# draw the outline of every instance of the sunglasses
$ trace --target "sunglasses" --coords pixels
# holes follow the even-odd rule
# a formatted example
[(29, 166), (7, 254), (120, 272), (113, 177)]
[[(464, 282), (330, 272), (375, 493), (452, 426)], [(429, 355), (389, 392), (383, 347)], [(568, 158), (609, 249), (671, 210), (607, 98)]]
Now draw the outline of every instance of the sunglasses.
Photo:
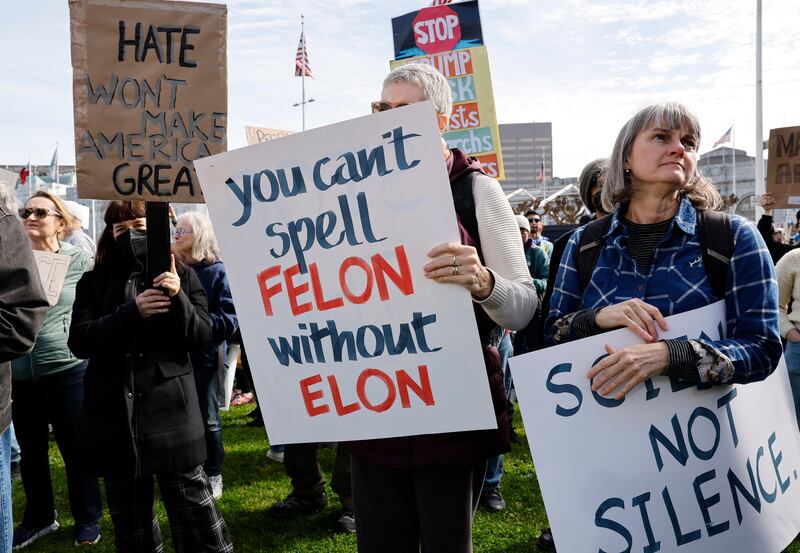
[(55, 211), (43, 208), (20, 208), (18, 211), (19, 217), (24, 220), (28, 219), (32, 214), (35, 215), (36, 219), (43, 219), (50, 215), (58, 217), (62, 217), (62, 215)]
[(538, 223), (542, 220), (539, 218), (530, 218), (528, 219), (529, 223)]
[(193, 233), (193, 229), (189, 228), (180, 228), (175, 230), (174, 234), (175, 238), (178, 238), (184, 235)]
[(371, 103), (371, 107), (372, 113), (387, 111), (393, 109), (410, 105), (409, 103), (401, 103), (394, 105), (381, 101), (375, 101)]

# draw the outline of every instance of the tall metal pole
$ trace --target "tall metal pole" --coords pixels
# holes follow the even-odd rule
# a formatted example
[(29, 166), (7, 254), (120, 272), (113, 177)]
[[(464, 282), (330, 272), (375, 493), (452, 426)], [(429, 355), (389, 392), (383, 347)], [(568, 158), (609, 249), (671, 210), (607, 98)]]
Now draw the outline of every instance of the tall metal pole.
[[(756, 0), (756, 114), (756, 150), (755, 183), (755, 193), (758, 198), (765, 192), (764, 180), (763, 153), (763, 135), (762, 92), (762, 0)], [(757, 203), (756, 212), (756, 220), (759, 220), (763, 213), (762, 209)]]
[(732, 193), (735, 197), (736, 193), (736, 164), (735, 141), (735, 130), (734, 128), (735, 120), (732, 120), (731, 129), (732, 148), (733, 152), (732, 173)]
[(306, 103), (305, 94), (305, 89), (304, 85), (306, 72), (306, 56), (307, 54), (304, 31), (304, 15), (301, 13), (301, 25), (302, 49), (302, 56), (301, 81), (302, 95), (301, 100), (302, 122), (302, 131), (305, 131), (305, 107)]

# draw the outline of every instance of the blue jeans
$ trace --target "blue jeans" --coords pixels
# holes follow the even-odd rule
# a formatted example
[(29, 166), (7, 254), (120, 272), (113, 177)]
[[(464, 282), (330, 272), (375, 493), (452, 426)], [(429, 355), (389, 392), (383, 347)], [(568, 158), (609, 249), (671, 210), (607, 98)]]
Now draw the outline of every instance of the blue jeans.
[(11, 463), (19, 463), (21, 459), (21, 452), (20, 447), (17, 441), (14, 429), (13, 421), (9, 427), (10, 433), (10, 440), (11, 448), (10, 459)]
[(800, 343), (795, 343), (788, 340), (784, 354), (788, 370), (790, 383), (793, 395), (796, 413), (798, 421), (798, 426), (800, 426)]
[[(503, 455), (501, 454), (490, 458), (487, 463), (487, 468), (484, 483), (484, 489), (495, 488), (499, 486), (503, 473)], [(498, 350), (500, 357), (501, 366), (508, 376), (510, 382), (510, 374), (508, 371), (508, 360), (513, 354), (513, 349), (511, 340), (509, 334), (504, 334), (498, 345)]]
[(194, 376), (205, 433), (207, 456), (204, 469), (208, 476), (220, 475), (224, 458), (224, 451), (220, 413), (220, 372), (217, 366), (197, 365), (194, 371)]
[(97, 478), (88, 476), (81, 441), (84, 400), (83, 378), (87, 365), (86, 361), (65, 371), (45, 376), (36, 380), (15, 380), (12, 389), (12, 415), (22, 454), (21, 472), (26, 501), (22, 522), (26, 527), (35, 528), (47, 525), (54, 521), (55, 507), (49, 460), (49, 440), (48, 421), (52, 424), (55, 439), (64, 460), (67, 482), (67, 489), (71, 511), (77, 527), (98, 523), (102, 514), (100, 491)]
[(10, 470), (11, 431), (10, 427), (0, 434), (0, 553), (10, 553), (12, 550), (13, 526), (12, 511), (12, 486)]

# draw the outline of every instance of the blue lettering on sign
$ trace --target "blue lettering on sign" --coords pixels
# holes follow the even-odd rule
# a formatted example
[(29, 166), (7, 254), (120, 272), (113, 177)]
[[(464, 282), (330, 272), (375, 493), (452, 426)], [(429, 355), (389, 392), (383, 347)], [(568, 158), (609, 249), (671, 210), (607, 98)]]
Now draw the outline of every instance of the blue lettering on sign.
[[(633, 537), (626, 527), (618, 522), (605, 517), (606, 512), (612, 508), (620, 508), (624, 510), (624, 502), (621, 498), (614, 497), (604, 500), (595, 512), (595, 526), (599, 528), (604, 528), (612, 531), (620, 535), (627, 542), (627, 547), (623, 553), (630, 553), (633, 542)], [(597, 553), (606, 553), (604, 549), (599, 549)]]
[(548, 391), (554, 394), (568, 393), (574, 396), (577, 402), (575, 406), (570, 408), (566, 408), (559, 404), (556, 406), (555, 413), (560, 416), (567, 417), (574, 415), (579, 411), (582, 403), (582, 394), (580, 390), (577, 386), (570, 384), (557, 384), (553, 382), (555, 376), (562, 373), (569, 373), (572, 367), (572, 363), (563, 363), (554, 367), (549, 373), (545, 384)]
[(470, 154), (478, 154), (495, 150), (490, 127), (484, 127), (478, 128), (460, 131), (453, 131), (444, 133), (443, 137), (450, 148), (459, 148)]
[(704, 496), (701, 489), (702, 484), (716, 478), (716, 471), (712, 469), (694, 478), (693, 486), (697, 502), (701, 510), (707, 532), (709, 537), (719, 534), (728, 530), (730, 526), (729, 520), (716, 524), (712, 523), (709, 511), (710, 507), (720, 502), (720, 494), (716, 493), (709, 497)]
[(473, 101), (477, 98), (474, 79), (472, 75), (468, 75), (466, 76), (456, 77), (448, 79), (452, 94), (452, 103), (457, 103), (469, 101)]

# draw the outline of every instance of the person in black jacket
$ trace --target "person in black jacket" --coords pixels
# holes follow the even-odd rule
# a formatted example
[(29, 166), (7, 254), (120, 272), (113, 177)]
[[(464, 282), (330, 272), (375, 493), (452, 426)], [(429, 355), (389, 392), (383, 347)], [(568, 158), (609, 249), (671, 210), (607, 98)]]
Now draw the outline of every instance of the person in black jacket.
[(117, 552), (161, 551), (161, 534), (153, 508), (153, 475), (157, 478), (161, 495), (166, 507), (177, 553), (226, 552), (234, 550), (225, 523), (212, 497), (212, 491), (202, 465), (206, 457), (205, 438), (189, 352), (211, 347), (211, 328), (205, 293), (195, 273), (189, 268), (176, 271), (174, 257), (171, 270), (161, 274), (152, 282), (145, 282), (146, 226), (144, 202), (111, 201), (105, 212), (105, 228), (99, 242), (95, 269), (85, 274), (78, 283), (68, 344), (77, 357), (90, 359), (85, 378), (86, 449), (92, 472), (105, 478), (106, 496), (114, 526)]
[(784, 243), (775, 239), (775, 231), (773, 225), (773, 209), (776, 202), (768, 192), (762, 195), (759, 203), (764, 210), (762, 217), (758, 221), (757, 227), (766, 244), (774, 264), (777, 264), (784, 255), (790, 251), (798, 247), (798, 244), (792, 245)]
[(0, 551), (12, 551), (12, 525), (10, 459), (11, 437), (11, 377), (10, 360), (22, 355), (33, 347), (37, 333), (47, 313), (49, 305), (40, 280), (34, 257), (27, 238), (17, 218), (0, 204)]

